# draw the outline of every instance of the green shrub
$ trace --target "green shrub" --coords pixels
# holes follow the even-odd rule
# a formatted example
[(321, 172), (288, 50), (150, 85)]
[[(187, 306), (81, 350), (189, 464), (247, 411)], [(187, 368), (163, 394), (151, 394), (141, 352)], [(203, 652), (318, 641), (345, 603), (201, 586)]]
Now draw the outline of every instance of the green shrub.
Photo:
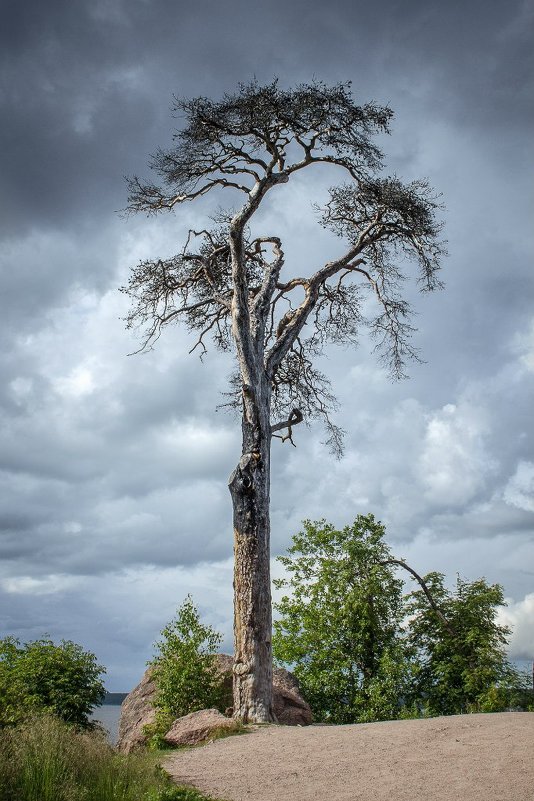
[(202, 624), (197, 610), (191, 597), (187, 596), (174, 618), (161, 632), (162, 639), (155, 644), (157, 654), (150, 663), (153, 667), (153, 677), (156, 687), (154, 702), (156, 713), (155, 723), (145, 728), (151, 748), (160, 748), (165, 742), (161, 739), (176, 718), (206, 708), (215, 708), (223, 711), (232, 702), (224, 682), (224, 676), (217, 670), (215, 653), (223, 639), (211, 626)]
[(62, 640), (58, 646), (46, 637), (21, 645), (20, 640), (10, 637), (0, 640), (0, 726), (17, 723), (36, 710), (46, 710), (66, 721), (84, 727), (90, 726), (89, 715), (92, 709), (102, 702), (105, 692), (101, 677), (105, 670), (97, 661), (96, 656), (71, 641)]
[(174, 787), (156, 791), (154, 794), (149, 794), (147, 797), (147, 801), (209, 801), (208, 798), (193, 788), (183, 786), (181, 787)]

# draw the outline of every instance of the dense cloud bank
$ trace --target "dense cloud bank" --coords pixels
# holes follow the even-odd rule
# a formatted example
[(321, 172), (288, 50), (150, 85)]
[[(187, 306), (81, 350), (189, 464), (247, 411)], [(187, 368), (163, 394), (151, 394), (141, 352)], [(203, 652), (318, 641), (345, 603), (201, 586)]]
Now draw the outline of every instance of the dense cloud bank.
[[(422, 572), (433, 569), (501, 582), (511, 602), (503, 617), (514, 626), (511, 656), (533, 658), (534, 458), (530, 404), (534, 381), (534, 333), (532, 260), (529, 113), (534, 79), (531, 48), (533, 17), (531, 3), (341, 3), (265, 3), (253, 13), (249, 3), (175, 3), (164, 0), (57, 2), (5, 3), (2, 36), (1, 328), (4, 345), (0, 358), (0, 551), (1, 632), (31, 639), (46, 631), (90, 646), (109, 669), (109, 690), (126, 690), (138, 679), (157, 633), (189, 591), (208, 620), (224, 632), (226, 650), (231, 648), (231, 513), (226, 481), (239, 452), (239, 422), (219, 408), (232, 362), (211, 351), (203, 362), (187, 353), (193, 343), (181, 329), (169, 330), (148, 355), (128, 356), (138, 344), (124, 328), (125, 298), (116, 291), (138, 259), (175, 253), (187, 228), (216, 206), (207, 202), (157, 220), (120, 217), (126, 198), (123, 175), (145, 173), (148, 154), (171, 141), (171, 94), (219, 96), (242, 80), (279, 78), (285, 86), (317, 77), (330, 82), (351, 79), (358, 98), (391, 104), (396, 113), (392, 137), (383, 140), (389, 171), (408, 179), (425, 175), (443, 195), (450, 254), (444, 265), (445, 291), (426, 298), (414, 293), (418, 345), (426, 362), (410, 369), (411, 380), (392, 385), (377, 362), (363, 332), (360, 350), (332, 349), (323, 362), (341, 403), (337, 421), (347, 432), (345, 458), (337, 463), (322, 446), (322, 430), (299, 427), (296, 450), (275, 441), (272, 498), (274, 555), (283, 551), (303, 518), (326, 518), (340, 525), (369, 510), (384, 521), (394, 548)], [(339, 246), (319, 232), (309, 200), (322, 200), (331, 175), (319, 171), (294, 182), (264, 211), (263, 225), (284, 238), (289, 273), (306, 270)]]

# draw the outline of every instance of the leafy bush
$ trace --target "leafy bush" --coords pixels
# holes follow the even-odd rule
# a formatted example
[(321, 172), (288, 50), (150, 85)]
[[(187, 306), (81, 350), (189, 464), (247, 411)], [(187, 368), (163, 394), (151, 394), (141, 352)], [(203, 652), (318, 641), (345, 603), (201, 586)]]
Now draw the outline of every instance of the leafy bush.
[(213, 799), (209, 799), (205, 796), (193, 788), (183, 786), (179, 786), (156, 791), (154, 794), (149, 793), (146, 801), (213, 801)]
[(224, 683), (224, 676), (217, 670), (215, 654), (223, 638), (211, 626), (202, 624), (191, 596), (187, 596), (174, 618), (161, 632), (162, 639), (156, 643), (157, 653), (150, 663), (153, 667), (153, 678), (156, 685), (154, 704), (156, 711), (156, 722), (144, 730), (150, 739), (151, 747), (159, 748), (164, 745), (163, 736), (176, 718), (206, 708), (216, 708), (223, 712), (231, 701)]
[(102, 702), (105, 692), (101, 677), (106, 669), (97, 663), (96, 656), (71, 641), (62, 640), (59, 646), (46, 637), (23, 645), (15, 638), (8, 637), (0, 640), (0, 726), (17, 723), (30, 713), (37, 710), (48, 710), (65, 721), (87, 728), (90, 724), (89, 717), (91, 710)]

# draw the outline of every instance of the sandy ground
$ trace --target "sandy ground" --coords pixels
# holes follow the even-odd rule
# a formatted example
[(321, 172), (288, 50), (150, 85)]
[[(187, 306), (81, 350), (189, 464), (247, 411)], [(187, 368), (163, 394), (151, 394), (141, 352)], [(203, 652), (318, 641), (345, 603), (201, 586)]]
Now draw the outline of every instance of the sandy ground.
[(423, 801), (534, 801), (534, 713), (501, 713), (341, 726), (314, 726), (302, 728), (276, 726), (258, 727), (246, 734), (217, 741), (202, 747), (172, 753), (164, 766), (178, 783), (191, 784), (214, 797), (231, 801)]

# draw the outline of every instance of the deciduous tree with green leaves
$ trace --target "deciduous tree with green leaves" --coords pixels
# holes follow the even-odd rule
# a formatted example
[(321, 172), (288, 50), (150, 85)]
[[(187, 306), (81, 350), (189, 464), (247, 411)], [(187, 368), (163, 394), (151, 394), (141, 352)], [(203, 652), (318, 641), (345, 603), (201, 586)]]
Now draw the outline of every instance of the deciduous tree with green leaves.
[(287, 556), (277, 557), (289, 577), (274, 581), (277, 588), (289, 590), (275, 606), (280, 616), (274, 623), (273, 651), (278, 662), (291, 665), (317, 720), (342, 723), (395, 718), (407, 712), (402, 700), (407, 697), (412, 680), (412, 664), (402, 629), (404, 615), (402, 582), (389, 562), (392, 556), (384, 539), (385, 527), (370, 514), (358, 516), (352, 525), (339, 530), (324, 521), (316, 523), (305, 521), (303, 531), (294, 536)]
[(89, 716), (93, 708), (101, 704), (105, 694), (102, 676), (106, 669), (98, 664), (96, 656), (72, 641), (62, 640), (58, 646), (47, 637), (21, 644), (18, 639), (8, 637), (0, 640), (0, 726), (17, 723), (29, 714), (40, 710), (50, 712), (67, 722), (84, 727), (90, 726)]
[[(402, 559), (394, 558), (384, 539), (385, 527), (371, 515), (359, 515), (352, 525), (339, 530), (324, 521), (304, 523), (304, 530), (295, 536), (286, 556), (277, 557), (287, 574), (275, 582), (278, 588), (290, 591), (275, 605), (280, 616), (274, 625), (273, 651), (278, 661), (292, 667), (317, 719), (340, 724), (418, 715), (458, 714), (473, 711), (498, 711), (514, 706), (524, 709), (533, 703), (522, 675), (509, 661), (505, 650), (510, 630), (497, 622), (498, 609), (505, 603), (501, 585), (489, 585), (484, 578), (469, 582), (458, 577), (454, 593), (445, 587), (443, 574), (434, 572), (422, 577)], [(398, 569), (408, 572), (420, 585), (418, 590), (405, 595)]]
[(415, 693), (431, 715), (457, 714), (474, 711), (500, 711), (520, 700), (520, 689), (525, 681), (520, 673), (509, 661), (506, 650), (510, 629), (498, 623), (497, 616), (499, 608), (505, 605), (503, 590), (500, 584), (490, 584), (483, 578), (470, 582), (457, 576), (455, 591), (445, 588), (443, 573), (434, 572), (425, 576), (425, 581), (440, 610), (448, 621), (447, 628), (419, 589), (409, 596), (406, 611), (410, 616), (409, 639), (420, 665)]
[(157, 737), (166, 733), (174, 719), (201, 709), (214, 707), (223, 710), (228, 703), (227, 692), (224, 687), (224, 678), (217, 669), (215, 655), (222, 641), (222, 636), (210, 626), (201, 622), (199, 613), (189, 594), (177, 611), (176, 615), (164, 628), (161, 633), (161, 639), (155, 644), (156, 654), (149, 664), (153, 666), (153, 678), (156, 685), (156, 692), (153, 703), (156, 710), (156, 723), (147, 734)]

